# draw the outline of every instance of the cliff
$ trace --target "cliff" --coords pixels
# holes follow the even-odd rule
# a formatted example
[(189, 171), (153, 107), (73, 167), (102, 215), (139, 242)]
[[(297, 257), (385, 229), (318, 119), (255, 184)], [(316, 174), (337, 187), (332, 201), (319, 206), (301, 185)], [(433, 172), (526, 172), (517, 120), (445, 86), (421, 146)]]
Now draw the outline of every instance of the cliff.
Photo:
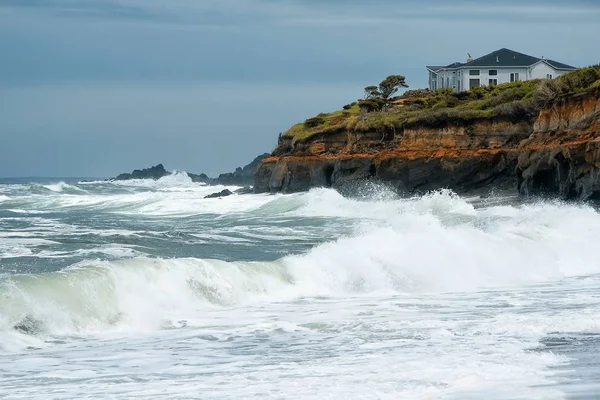
[[(593, 83), (600, 75), (600, 69), (598, 73), (582, 84), (574, 94), (557, 92), (546, 98), (540, 98), (550, 84), (563, 89), (562, 82), (536, 82), (519, 85), (521, 97), (502, 105), (497, 99), (518, 86), (489, 90), (495, 96), (479, 98), (477, 93), (465, 95), (476, 99), (457, 104), (454, 110), (435, 110), (417, 114), (413, 111), (398, 110), (377, 116), (376, 122), (369, 122), (369, 116), (346, 113), (346, 123), (338, 124), (338, 114), (330, 119), (323, 113), (320, 130), (308, 131), (297, 125), (281, 137), (277, 147), (270, 157), (264, 159), (255, 173), (255, 192), (295, 192), (317, 187), (342, 188), (362, 180), (375, 180), (387, 183), (405, 193), (423, 192), (447, 187), (459, 193), (486, 188), (514, 190), (523, 195), (558, 194), (564, 198), (592, 198), (600, 195), (600, 85)], [(494, 108), (485, 108), (485, 102), (494, 104)], [(473, 112), (474, 105), (482, 108)], [(541, 84), (544, 92), (539, 94)]]

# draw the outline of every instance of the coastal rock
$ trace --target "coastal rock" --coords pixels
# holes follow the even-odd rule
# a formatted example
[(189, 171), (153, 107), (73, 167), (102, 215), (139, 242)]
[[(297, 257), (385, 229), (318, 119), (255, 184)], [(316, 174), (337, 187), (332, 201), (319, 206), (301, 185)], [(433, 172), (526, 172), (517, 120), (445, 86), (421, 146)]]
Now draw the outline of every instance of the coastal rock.
[(212, 179), (207, 175), (203, 173), (199, 174), (189, 173), (187, 173), (190, 178), (193, 182), (210, 184), (212, 183)]
[(522, 151), (519, 156), (516, 172), (518, 179), (518, 190), (522, 196), (559, 194), (563, 199), (600, 199), (600, 89), (597, 92), (574, 96), (563, 100), (550, 109), (541, 112), (534, 126), (534, 133), (522, 143)]
[(244, 187), (234, 190), (234, 192), (232, 193), (239, 194), (250, 194), (255, 192), (251, 186), (244, 186)]
[[(207, 175), (203, 173), (199, 174), (187, 173), (193, 182), (204, 183), (210, 185), (225, 185), (248, 186), (253, 184), (256, 170), (264, 158), (270, 155), (266, 153), (257, 157), (244, 167), (238, 167), (234, 172), (221, 174), (216, 178), (211, 178)], [(139, 170), (137, 169), (130, 173), (123, 173), (109, 180), (151, 179), (156, 180), (171, 174), (171, 172), (167, 171), (161, 163), (157, 165), (149, 168)]]
[(157, 180), (163, 177), (171, 174), (170, 172), (165, 170), (163, 164), (159, 164), (149, 168), (139, 170), (137, 169), (130, 173), (123, 173), (112, 179), (115, 180), (120, 180), (143, 179), (150, 179)]
[(254, 181), (254, 176), (257, 168), (261, 161), (270, 154), (266, 153), (256, 157), (255, 159), (245, 166), (236, 168), (235, 172), (221, 174), (215, 179), (212, 180), (211, 184), (232, 185), (252, 185)]
[(400, 130), (355, 133), (339, 131), (312, 137), (308, 140), (295, 142), (282, 137), (272, 156), (265, 158), (256, 170), (254, 192), (291, 192), (304, 191), (314, 187), (327, 187), (338, 188), (369, 180), (387, 183), (401, 192), (413, 193), (448, 188), (458, 193), (497, 189), (517, 192), (524, 196), (551, 194), (567, 199), (581, 199), (600, 198), (600, 88), (581, 94), (567, 96), (545, 108), (532, 118), (493, 118), (476, 120), (468, 123), (449, 123), (439, 126), (410, 126)]
[(225, 189), (219, 192), (213, 193), (204, 197), (205, 199), (212, 198), (220, 198), (232, 195), (234, 193), (227, 189)]

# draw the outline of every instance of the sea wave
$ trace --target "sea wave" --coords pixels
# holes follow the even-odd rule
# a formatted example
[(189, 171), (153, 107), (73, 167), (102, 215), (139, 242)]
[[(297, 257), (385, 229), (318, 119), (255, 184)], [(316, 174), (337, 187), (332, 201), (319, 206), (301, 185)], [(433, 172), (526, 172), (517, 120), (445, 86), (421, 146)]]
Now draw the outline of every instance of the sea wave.
[(373, 293), (422, 293), (465, 292), (551, 281), (584, 274), (600, 273), (600, 266), (594, 253), (585, 250), (592, 234), (600, 229), (600, 215), (591, 207), (553, 202), (514, 206), (498, 206), (476, 209), (458, 196), (442, 192), (417, 199), (399, 200), (390, 205), (385, 202), (359, 202), (323, 192), (272, 200), (280, 205), (283, 201), (294, 201), (296, 213), (337, 214), (337, 207), (325, 208), (310, 199), (315, 196), (330, 196), (329, 201), (355, 205), (356, 216), (371, 206), (369, 213), (380, 217), (357, 225), (354, 233), (318, 246), (303, 254), (288, 256), (273, 262), (231, 262), (209, 259), (186, 258), (182, 259), (139, 258), (111, 261), (90, 260), (78, 263), (62, 271), (45, 274), (9, 276), (0, 280), (0, 331), (61, 334), (103, 330), (145, 330), (176, 326), (181, 321), (201, 320), (203, 310), (262, 302), (293, 301), (306, 297), (362, 295)]

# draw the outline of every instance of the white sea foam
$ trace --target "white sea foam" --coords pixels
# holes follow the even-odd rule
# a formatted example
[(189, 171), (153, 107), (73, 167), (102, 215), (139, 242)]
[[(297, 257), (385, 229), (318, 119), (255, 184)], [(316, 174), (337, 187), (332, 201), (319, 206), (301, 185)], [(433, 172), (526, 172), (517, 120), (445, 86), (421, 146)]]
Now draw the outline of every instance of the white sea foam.
[(77, 192), (85, 192), (85, 190), (74, 185), (69, 184), (61, 181), (61, 182), (51, 184), (41, 185), (45, 188), (53, 192), (62, 192), (66, 191)]
[[(445, 191), (403, 200), (385, 192), (379, 197), (348, 199), (326, 188), (295, 195), (247, 195), (205, 200), (203, 196), (222, 188), (191, 185), (181, 176), (182, 182), (153, 183), (152, 190), (105, 194), (56, 192), (30, 199), (29, 207), (51, 210), (86, 210), (108, 212), (134, 220), (136, 213), (169, 217), (215, 214), (213, 230), (185, 231), (189, 236), (234, 246), (247, 239), (292, 240), (303, 221), (328, 221), (319, 234), (328, 241), (299, 255), (290, 255), (271, 262), (248, 262), (193, 258), (142, 258), (133, 245), (105, 245), (75, 251), (79, 257), (91, 258), (56, 273), (0, 276), (0, 351), (13, 354), (0, 365), (0, 386), (16, 389), (14, 398), (80, 398), (83, 384), (89, 397), (140, 398), (271, 398), (380, 398), (384, 399), (485, 398), (565, 398), (555, 370), (571, 360), (554, 352), (538, 351), (541, 339), (556, 332), (600, 333), (600, 306), (596, 300), (600, 284), (600, 263), (589, 246), (600, 225), (600, 214), (589, 206), (548, 202), (519, 205), (478, 205)], [(54, 229), (65, 235), (92, 233), (89, 229), (39, 217), (38, 222), (22, 217), (36, 225), (0, 237), (1, 244), (33, 250), (42, 257), (64, 256), (53, 249), (42, 249), (29, 233), (44, 235)], [(105, 230), (103, 240), (113, 234), (135, 238), (135, 231), (117, 227)], [(263, 223), (256, 227), (222, 224), (228, 218)], [(342, 236), (330, 229), (342, 220), (350, 233)], [(93, 260), (103, 250), (111, 261)]]
[[(380, 205), (388, 220), (359, 224), (355, 234), (318, 246), (304, 255), (290, 256), (271, 263), (250, 263), (195, 259), (140, 259), (105, 262), (92, 261), (79, 264), (67, 271), (36, 278), (37, 285), (50, 285), (42, 294), (50, 298), (20, 299), (23, 304), (44, 304), (44, 311), (53, 301), (52, 296), (61, 293), (61, 298), (66, 298), (63, 286), (75, 279), (77, 283), (69, 291), (73, 305), (87, 304), (87, 313), (72, 318), (88, 318), (84, 315), (95, 315), (92, 321), (108, 321), (118, 315), (126, 319), (145, 320), (140, 310), (147, 306), (152, 310), (147, 314), (156, 320), (147, 323), (155, 326), (163, 319), (184, 318), (189, 310), (217, 305), (236, 305), (253, 304), (257, 301), (286, 301), (308, 296), (341, 296), (364, 293), (431, 293), (477, 291), (485, 288), (521, 285), (555, 280), (583, 274), (600, 273), (600, 264), (592, 253), (581, 251), (590, 236), (600, 229), (600, 218), (594, 209), (583, 206), (568, 206), (555, 203), (530, 205), (514, 208), (509, 214), (505, 207), (475, 210), (451, 194), (437, 194), (426, 198), (400, 201), (391, 209), (386, 205)], [(41, 296), (34, 289), (41, 288), (37, 286), (13, 293), (17, 296)], [(69, 304), (56, 307), (66, 313), (61, 321), (70, 321)], [(88, 326), (86, 321), (72, 322), (68, 329)], [(40, 320), (56, 321), (53, 315), (39, 315)], [(377, 209), (379, 203), (364, 202), (363, 207), (371, 206)], [(15, 280), (17, 286), (30, 278), (20, 277)], [(36, 312), (23, 307), (21, 316)], [(25, 243), (30, 239), (20, 238), (11, 240)], [(93, 293), (107, 297), (97, 298), (88, 294)], [(50, 242), (37, 240), (35, 245)], [(339, 197), (338, 202), (351, 201)], [(449, 204), (442, 207), (444, 197)]]

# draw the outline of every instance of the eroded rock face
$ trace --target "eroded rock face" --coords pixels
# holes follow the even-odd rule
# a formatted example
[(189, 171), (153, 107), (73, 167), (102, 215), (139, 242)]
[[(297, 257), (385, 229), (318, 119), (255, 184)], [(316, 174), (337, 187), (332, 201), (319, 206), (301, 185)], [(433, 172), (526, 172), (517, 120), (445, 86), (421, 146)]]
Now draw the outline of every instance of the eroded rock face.
[(558, 103), (551, 108), (542, 111), (536, 121), (533, 134), (522, 142), (516, 172), (518, 179), (518, 191), (523, 196), (559, 194), (563, 199), (600, 199), (600, 90), (590, 93), (573, 96)]
[(313, 187), (327, 187), (340, 188), (358, 181), (373, 180), (389, 183), (400, 191), (411, 192), (449, 188), (460, 193), (483, 188), (496, 188), (515, 191), (525, 196), (546, 194), (559, 195), (564, 198), (588, 199), (600, 196), (600, 90), (593, 90), (585, 94), (571, 96), (543, 110), (535, 119), (518, 121), (482, 120), (463, 126), (449, 126), (438, 128), (412, 127), (400, 132), (369, 132), (359, 134), (340, 132), (326, 136), (316, 136), (305, 142), (293, 144), (283, 139), (271, 157), (266, 157), (258, 167), (255, 176), (255, 192), (292, 192), (308, 190)]

